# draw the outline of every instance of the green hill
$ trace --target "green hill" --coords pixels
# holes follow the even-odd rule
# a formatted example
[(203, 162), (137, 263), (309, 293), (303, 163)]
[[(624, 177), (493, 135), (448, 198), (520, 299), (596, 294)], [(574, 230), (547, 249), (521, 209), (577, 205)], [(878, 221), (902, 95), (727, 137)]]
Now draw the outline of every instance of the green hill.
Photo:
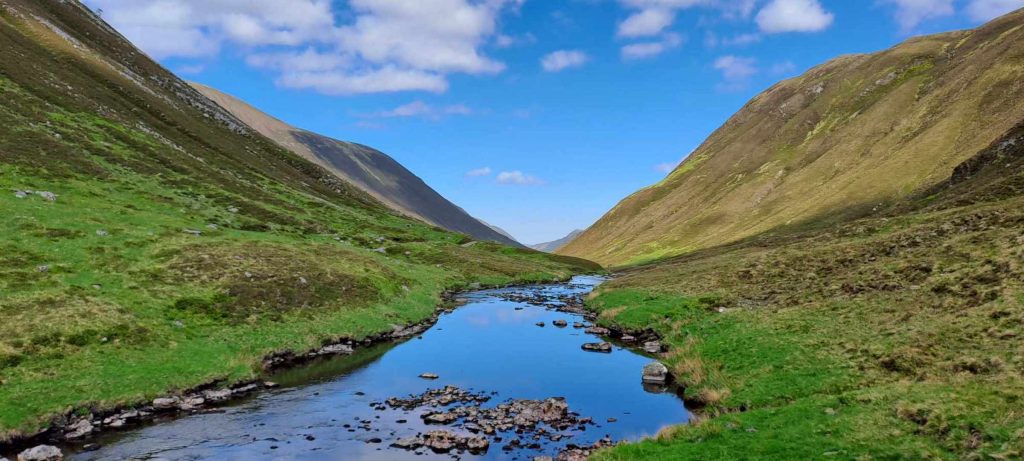
[(74, 1), (1, 0), (0, 5), (0, 279), (0, 314), (5, 328), (0, 340), (0, 440), (45, 427), (52, 417), (80, 408), (99, 408), (144, 400), (173, 389), (184, 389), (215, 380), (239, 380), (254, 377), (262, 357), (277, 350), (305, 350), (340, 337), (361, 338), (430, 317), (443, 291), (473, 283), (493, 284), (561, 278), (599, 267), (585, 261), (488, 243), (466, 244), (470, 238), (402, 217), (362, 191), (259, 134), (140, 52), (82, 5)]
[(919, 37), (877, 54), (845, 56), (813, 69), (799, 77), (778, 84), (751, 100), (662, 182), (639, 191), (622, 201), (586, 232), (558, 251), (562, 254), (584, 257), (612, 266), (649, 261), (732, 242), (785, 225), (824, 218), (838, 210), (852, 216), (925, 189), (947, 178), (956, 166), (1002, 136), (1024, 117), (1024, 11), (1018, 11), (974, 30)]

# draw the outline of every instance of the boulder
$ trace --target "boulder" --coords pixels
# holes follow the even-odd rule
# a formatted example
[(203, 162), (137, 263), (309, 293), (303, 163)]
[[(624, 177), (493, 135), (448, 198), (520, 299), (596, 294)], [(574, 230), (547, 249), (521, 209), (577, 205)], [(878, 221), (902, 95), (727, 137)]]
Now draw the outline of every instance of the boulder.
[(585, 325), (583, 323), (579, 322), (574, 322), (573, 324), (573, 328), (577, 329), (581, 329), (584, 328)]
[(172, 409), (177, 407), (180, 401), (180, 399), (176, 397), (171, 397), (167, 398), (157, 398), (153, 400), (152, 405), (155, 409), (162, 410), (167, 410)]
[(643, 348), (644, 351), (651, 354), (656, 354), (662, 352), (662, 346), (661, 342), (657, 341), (650, 341), (644, 343)]
[(57, 196), (54, 193), (46, 191), (37, 191), (36, 194), (48, 201), (53, 202), (57, 200)]
[(40, 445), (33, 448), (20, 452), (17, 457), (17, 461), (58, 461), (63, 460), (63, 453), (56, 447), (48, 445)]
[(623, 335), (620, 339), (622, 340), (620, 341), (627, 343), (631, 343), (636, 341), (635, 337), (631, 335)]
[(29, 196), (28, 195), (25, 191), (17, 190), (15, 192), (15, 197), (21, 199), (27, 198)]
[(545, 322), (538, 322), (537, 321), (536, 326), (540, 327), (544, 327), (545, 326)]
[(231, 397), (232, 393), (231, 389), (218, 389), (216, 390), (207, 390), (203, 391), (203, 397), (207, 400), (213, 402), (219, 402), (227, 400)]
[(418, 376), (423, 379), (430, 380), (434, 380), (439, 379), (439, 375), (432, 373), (422, 373), (422, 374)]
[(556, 327), (563, 328), (568, 326), (568, 322), (565, 320), (558, 319), (560, 320), (555, 320), (551, 323)]
[(65, 438), (70, 440), (82, 438), (92, 433), (94, 429), (93, 425), (89, 419), (82, 419), (65, 429)]
[(643, 370), (642, 379), (643, 383), (656, 384), (666, 384), (669, 380), (669, 370), (665, 365), (659, 362), (652, 362), (644, 367)]
[(587, 343), (582, 345), (582, 349), (586, 351), (595, 352), (610, 353), (612, 350), (612, 345), (607, 342), (603, 342), (599, 343)]
[(593, 326), (586, 329), (585, 333), (601, 336), (607, 336), (611, 333), (609, 329), (603, 327)]

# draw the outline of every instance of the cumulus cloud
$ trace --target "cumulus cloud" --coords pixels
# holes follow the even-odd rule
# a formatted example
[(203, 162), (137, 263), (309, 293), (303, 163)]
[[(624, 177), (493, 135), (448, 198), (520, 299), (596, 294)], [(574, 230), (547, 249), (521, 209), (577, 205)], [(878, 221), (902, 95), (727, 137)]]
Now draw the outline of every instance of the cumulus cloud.
[(955, 11), (953, 0), (881, 0), (885, 3), (895, 6), (895, 17), (904, 32), (909, 31), (923, 21), (939, 17), (953, 15)]
[(971, 0), (967, 6), (967, 12), (971, 19), (981, 22), (990, 20), (1024, 7), (1024, 0)]
[(491, 167), (483, 167), (468, 171), (465, 175), (467, 177), (478, 177), (487, 176), (491, 175), (492, 171)]
[(589, 59), (587, 54), (578, 50), (559, 50), (545, 55), (541, 60), (541, 65), (544, 70), (548, 72), (558, 72), (566, 69), (580, 67), (584, 65)]
[(752, 58), (727, 55), (719, 58), (714, 62), (713, 67), (721, 73), (724, 81), (717, 86), (718, 91), (737, 91), (746, 88), (750, 78), (759, 72), (756, 59)]
[(522, 171), (515, 170), (513, 171), (505, 171), (498, 174), (496, 179), (499, 184), (512, 185), (539, 185), (543, 184), (543, 181), (535, 177), (523, 173)]
[(674, 22), (675, 18), (675, 12), (669, 9), (661, 8), (648, 8), (635, 13), (619, 24), (617, 33), (619, 37), (624, 37), (628, 38), (652, 36), (659, 34)]
[[(447, 76), (456, 73), (476, 75), (500, 73), (506, 68), (504, 64), (484, 54), (482, 48), (498, 35), (498, 21), (503, 12), (517, 8), (525, 0), (435, 0), (430, 2), (406, 0), (352, 0), (341, 4), (324, 0), (86, 0), (89, 6), (103, 9), (105, 18), (141, 48), (157, 58), (210, 56), (218, 54), (222, 48), (233, 45), (243, 50), (250, 65), (279, 72), (278, 83), (287, 87), (312, 89), (327, 94), (369, 93), (413, 90), (439, 92), (448, 90)], [(344, 24), (335, 18), (346, 18)]]
[(759, 11), (756, 17), (756, 21), (762, 32), (769, 33), (798, 32), (817, 32), (827, 28), (834, 22), (834, 15), (824, 9), (818, 0), (771, 0), (764, 8)]
[(621, 47), (621, 55), (624, 60), (638, 60), (657, 56), (670, 49), (678, 47), (684, 42), (683, 38), (677, 34), (668, 34), (660, 41), (634, 43)]

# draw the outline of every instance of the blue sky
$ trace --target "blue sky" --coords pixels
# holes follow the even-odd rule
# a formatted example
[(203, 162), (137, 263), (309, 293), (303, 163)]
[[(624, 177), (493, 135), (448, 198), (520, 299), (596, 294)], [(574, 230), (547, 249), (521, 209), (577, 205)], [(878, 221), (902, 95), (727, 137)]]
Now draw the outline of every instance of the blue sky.
[(660, 179), (750, 98), (774, 83), (841, 54), (878, 51), (918, 34), (968, 28), (1024, 5), (1022, 0), (221, 0), (85, 0), (141, 48), (184, 77), (224, 90), (291, 124), (337, 138), (369, 145), (388, 153), (452, 201), (479, 218), (502, 227), (527, 244), (553, 240), (592, 223), (625, 196)]

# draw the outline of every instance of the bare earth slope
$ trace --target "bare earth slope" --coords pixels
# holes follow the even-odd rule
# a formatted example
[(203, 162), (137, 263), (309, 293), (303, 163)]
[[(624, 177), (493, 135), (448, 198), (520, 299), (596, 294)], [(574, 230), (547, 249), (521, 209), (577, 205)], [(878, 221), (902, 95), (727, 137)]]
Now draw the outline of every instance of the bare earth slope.
[(478, 239), (519, 246), (518, 242), (482, 223), (440, 195), (422, 180), (386, 154), (366, 146), (337, 140), (291, 126), (267, 114), (239, 99), (204, 85), (191, 83), (197, 90), (229, 111), (255, 130), (295, 153), (320, 165), (400, 212), (446, 229), (467, 234)]
[(948, 177), (955, 167), (1007, 132), (1024, 114), (1024, 11), (1018, 11), (973, 30), (915, 38), (881, 53), (840, 57), (801, 76), (778, 84), (753, 99), (663, 181), (628, 197), (559, 253), (587, 257), (607, 265), (643, 262), (730, 242), (783, 225), (812, 219), (836, 209), (865, 210), (933, 185)]

